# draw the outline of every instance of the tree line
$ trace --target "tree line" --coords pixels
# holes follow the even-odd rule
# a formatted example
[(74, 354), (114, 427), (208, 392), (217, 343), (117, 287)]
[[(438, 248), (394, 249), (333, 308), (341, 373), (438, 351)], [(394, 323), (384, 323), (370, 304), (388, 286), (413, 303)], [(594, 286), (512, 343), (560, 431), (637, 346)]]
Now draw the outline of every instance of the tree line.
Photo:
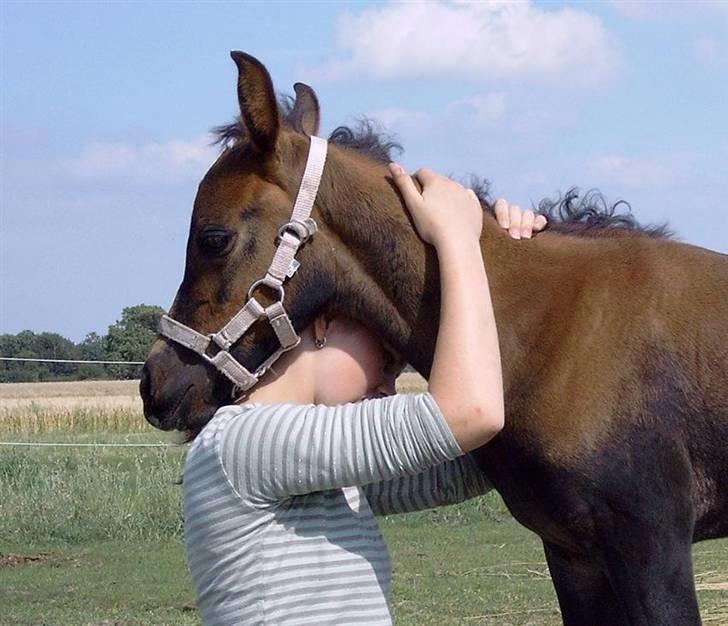
[[(158, 320), (165, 311), (159, 306), (141, 304), (123, 309), (121, 319), (109, 326), (107, 334), (102, 336), (91, 332), (78, 344), (56, 333), (25, 330), (17, 334), (0, 334), (0, 356), (21, 358), (87, 360), (144, 361), (157, 335)], [(134, 379), (140, 377), (141, 365), (54, 363), (0, 360), (0, 382), (32, 382), (99, 379)]]

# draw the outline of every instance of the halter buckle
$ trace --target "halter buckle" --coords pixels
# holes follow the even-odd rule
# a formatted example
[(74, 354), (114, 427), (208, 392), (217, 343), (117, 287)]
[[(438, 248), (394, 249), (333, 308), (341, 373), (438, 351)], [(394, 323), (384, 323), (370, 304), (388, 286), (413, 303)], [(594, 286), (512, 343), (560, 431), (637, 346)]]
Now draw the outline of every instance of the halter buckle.
[(218, 351), (221, 350), (229, 351), (229, 350), (233, 343), (219, 332), (217, 333), (211, 333), (207, 335), (210, 340), (208, 347), (213, 344), (218, 347)]
[(287, 232), (295, 236), (302, 245), (304, 243), (309, 239), (317, 232), (318, 228), (314, 219), (309, 217), (302, 220), (298, 220), (294, 219), (282, 225), (278, 231), (278, 238), (280, 239)]

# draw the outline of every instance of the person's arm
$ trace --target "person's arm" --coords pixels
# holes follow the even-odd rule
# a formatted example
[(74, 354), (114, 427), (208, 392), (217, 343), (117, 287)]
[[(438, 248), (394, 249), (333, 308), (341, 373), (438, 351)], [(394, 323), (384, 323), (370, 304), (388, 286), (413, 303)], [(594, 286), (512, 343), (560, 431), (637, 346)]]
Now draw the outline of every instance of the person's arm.
[(422, 194), (418, 191), (412, 179), (401, 167), (392, 163), (390, 170), (422, 239), (435, 247), (438, 256), (441, 287), (441, 304), (439, 330), (428, 388), (440, 407), (456, 439), (464, 451), (470, 451), (484, 444), (502, 429), (504, 417), (502, 375), (498, 339), (487, 277), (479, 242), (482, 228), (482, 208), (474, 193), (451, 180), (427, 170), (419, 170), (416, 175), (422, 186)]
[(451, 505), (485, 494), (493, 488), (490, 482), (469, 453), (452, 460), (438, 465), (418, 474), (400, 477), (365, 485), (363, 491), (371, 508), (375, 515), (386, 515), (404, 513), (434, 508), (445, 505)]
[(221, 463), (232, 486), (246, 501), (263, 505), (290, 497), (328, 489), (367, 484), (421, 472), (463, 454), (431, 393), (403, 394), (335, 406), (290, 404), (224, 407), (220, 412), (230, 413), (228, 422), (222, 431), (218, 445)]
[(234, 488), (263, 503), (314, 491), (376, 482), (422, 472), (487, 442), (502, 426), (503, 416), (501, 378), (497, 338), (484, 267), (478, 241), (482, 224), (482, 210), (474, 195), (452, 181), (425, 171), (417, 175), (423, 183), (423, 195), (418, 193), (409, 177), (399, 172), (395, 175), (422, 238), (435, 246), (439, 255), (442, 292), (440, 325), (428, 393), (371, 400), (335, 407), (282, 405), (246, 409), (226, 429), (219, 449), (224, 468)]

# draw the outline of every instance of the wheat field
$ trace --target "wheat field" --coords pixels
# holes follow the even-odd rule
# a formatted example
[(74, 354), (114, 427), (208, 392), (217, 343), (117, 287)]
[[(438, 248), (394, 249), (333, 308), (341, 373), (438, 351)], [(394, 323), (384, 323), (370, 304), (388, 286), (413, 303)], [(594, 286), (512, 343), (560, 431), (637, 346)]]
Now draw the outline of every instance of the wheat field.
[[(144, 420), (138, 380), (118, 381), (87, 381), (32, 383), (0, 383), (0, 432), (10, 433), (37, 434), (60, 431), (91, 432), (136, 432), (145, 431), (149, 428)], [(405, 393), (426, 390), (426, 381), (416, 373), (404, 373), (397, 379), (397, 391)]]
[(94, 432), (136, 432), (145, 428), (142, 413), (142, 403), (138, 391), (139, 381), (89, 381), (34, 383), (0, 383), (0, 433), (39, 434), (58, 431)]

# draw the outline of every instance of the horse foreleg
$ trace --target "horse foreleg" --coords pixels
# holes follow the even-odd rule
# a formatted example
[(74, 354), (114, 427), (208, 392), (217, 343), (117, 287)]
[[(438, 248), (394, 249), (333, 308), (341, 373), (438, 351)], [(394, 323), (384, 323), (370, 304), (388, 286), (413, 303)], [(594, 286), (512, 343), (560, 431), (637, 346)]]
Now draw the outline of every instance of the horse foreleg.
[(694, 582), (690, 538), (684, 537), (679, 540), (651, 529), (643, 532), (633, 526), (623, 528), (601, 546), (609, 581), (628, 617), (628, 624), (636, 626), (684, 626), (699, 625), (701, 621)]
[(552, 580), (555, 587), (562, 615), (564, 626), (609, 626), (628, 625), (629, 621), (622, 610), (606, 576), (600, 567), (594, 560), (567, 550), (557, 545), (544, 540), (543, 545)]

